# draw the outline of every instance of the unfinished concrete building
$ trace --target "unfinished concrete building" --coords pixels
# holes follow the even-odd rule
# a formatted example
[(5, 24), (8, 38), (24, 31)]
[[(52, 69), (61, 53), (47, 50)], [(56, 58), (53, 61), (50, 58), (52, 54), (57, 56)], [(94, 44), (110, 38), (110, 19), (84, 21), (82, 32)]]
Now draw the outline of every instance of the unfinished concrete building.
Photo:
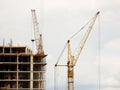
[(33, 51), (28, 48), (24, 46), (0, 46), (0, 90), (45, 90), (45, 81), (46, 83), (45, 76), (46, 62), (45, 57), (48, 55), (42, 54), (34, 54), (31, 52)]

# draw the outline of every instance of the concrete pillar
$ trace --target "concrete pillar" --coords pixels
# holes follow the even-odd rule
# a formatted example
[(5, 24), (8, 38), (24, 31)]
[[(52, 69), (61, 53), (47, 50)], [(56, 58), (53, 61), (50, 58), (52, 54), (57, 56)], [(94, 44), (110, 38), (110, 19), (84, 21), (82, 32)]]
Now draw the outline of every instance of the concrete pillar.
[(31, 55), (30, 62), (30, 90), (33, 90), (33, 55)]

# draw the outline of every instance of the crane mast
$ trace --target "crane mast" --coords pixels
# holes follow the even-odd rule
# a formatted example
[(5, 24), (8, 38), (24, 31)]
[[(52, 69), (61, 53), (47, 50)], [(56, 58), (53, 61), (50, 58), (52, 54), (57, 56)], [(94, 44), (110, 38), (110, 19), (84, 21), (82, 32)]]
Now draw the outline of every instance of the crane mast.
[(74, 55), (73, 57), (71, 53), (70, 40), (68, 40), (67, 44), (68, 42), (68, 62), (67, 63), (68, 73), (67, 77), (68, 75), (68, 90), (74, 90)]
[(72, 55), (70, 44), (70, 40), (69, 39), (67, 43), (68, 45), (68, 61), (67, 65), (68, 71), (67, 75), (68, 77), (68, 90), (74, 90), (74, 66), (75, 66), (78, 59), (85, 44), (87, 39), (88, 39), (88, 37), (91, 31), (97, 17), (99, 13), (98, 11), (94, 17), (93, 17), (89, 27), (83, 38), (78, 51), (76, 55), (74, 55), (76, 56)]
[(36, 42), (37, 54), (44, 54), (43, 48), (42, 35), (39, 31), (39, 22), (38, 24), (36, 13), (34, 9), (31, 10), (33, 23), (34, 33), (34, 35), (35, 39), (31, 40)]

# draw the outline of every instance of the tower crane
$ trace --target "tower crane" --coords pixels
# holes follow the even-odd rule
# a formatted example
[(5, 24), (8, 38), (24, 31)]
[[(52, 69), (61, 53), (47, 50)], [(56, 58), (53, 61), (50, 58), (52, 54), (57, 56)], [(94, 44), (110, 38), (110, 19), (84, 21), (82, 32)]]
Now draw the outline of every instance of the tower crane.
[(44, 54), (43, 48), (42, 35), (39, 31), (39, 23), (38, 23), (36, 14), (35, 9), (32, 9), (31, 11), (32, 15), (33, 25), (34, 31), (34, 35), (35, 39), (30, 40), (33, 41), (37, 42), (36, 43), (37, 54)]
[(68, 84), (68, 90), (74, 90), (74, 68), (77, 62), (82, 50), (83, 50), (84, 44), (85, 46), (86, 40), (87, 40), (89, 35), (92, 30), (92, 28), (96, 20), (96, 19), (100, 12), (97, 12), (93, 18), (92, 19), (87, 31), (86, 32), (82, 40), (78, 50), (76, 54), (77, 55), (73, 55), (71, 50), (70, 41), (70, 40), (67, 41), (68, 53), (68, 58), (67, 65), (59, 65), (58, 62), (55, 64), (55, 67), (60, 66), (67, 66), (67, 70)]

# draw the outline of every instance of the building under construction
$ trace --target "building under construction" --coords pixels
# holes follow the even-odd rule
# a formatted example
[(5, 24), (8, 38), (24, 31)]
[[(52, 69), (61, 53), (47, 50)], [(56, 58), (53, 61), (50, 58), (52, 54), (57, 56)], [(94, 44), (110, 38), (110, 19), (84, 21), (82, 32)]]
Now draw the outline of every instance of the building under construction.
[(45, 90), (45, 74), (46, 62), (45, 57), (48, 56), (43, 53), (44, 54), (34, 54), (31, 52), (33, 51), (28, 48), (24, 46), (0, 46), (0, 90)]

